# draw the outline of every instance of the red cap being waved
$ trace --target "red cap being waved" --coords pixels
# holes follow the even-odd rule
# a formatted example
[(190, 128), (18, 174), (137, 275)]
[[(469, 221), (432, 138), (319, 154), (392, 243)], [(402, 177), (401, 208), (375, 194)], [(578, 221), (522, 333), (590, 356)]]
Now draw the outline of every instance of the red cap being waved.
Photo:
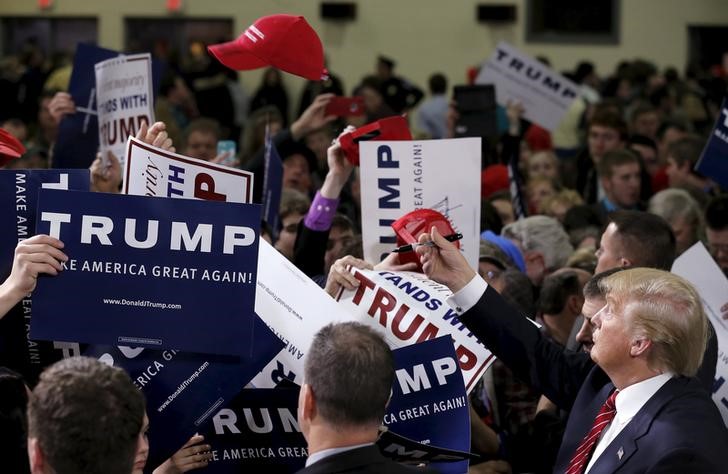
[(315, 81), (326, 79), (328, 74), (324, 66), (324, 56), (322, 44), (317, 34), (302, 16), (278, 14), (260, 18), (235, 40), (228, 42), (208, 46), (208, 50), (224, 65), (235, 70), (251, 70), (269, 66)]
[(19, 140), (5, 130), (0, 128), (0, 166), (3, 166), (12, 160), (20, 157), (25, 153), (26, 149)]

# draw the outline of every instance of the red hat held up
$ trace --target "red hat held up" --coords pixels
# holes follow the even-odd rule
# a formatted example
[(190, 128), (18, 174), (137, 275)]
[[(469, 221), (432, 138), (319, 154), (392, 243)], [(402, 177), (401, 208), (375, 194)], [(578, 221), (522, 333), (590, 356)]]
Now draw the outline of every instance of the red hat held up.
[(322, 44), (317, 34), (306, 21), (304, 17), (284, 14), (277, 14), (260, 18), (236, 39), (232, 41), (208, 46), (208, 50), (224, 65), (235, 70), (251, 70), (269, 66), (315, 81), (326, 79), (328, 74), (324, 66), (324, 56)]

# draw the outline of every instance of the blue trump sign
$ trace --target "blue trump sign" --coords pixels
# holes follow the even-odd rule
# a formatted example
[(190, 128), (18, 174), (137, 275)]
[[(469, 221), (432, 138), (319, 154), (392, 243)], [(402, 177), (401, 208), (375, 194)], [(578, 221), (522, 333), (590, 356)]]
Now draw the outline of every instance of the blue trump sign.
[[(470, 427), (469, 408), (462, 374), (459, 368), (451, 337), (445, 336), (398, 349), (393, 352), (395, 363), (395, 378), (392, 396), (384, 420), (387, 427), (392, 432), (418, 442), (426, 446), (466, 452), (470, 450)], [(430, 466), (444, 473), (463, 473), (468, 471), (467, 461), (434, 463)], [(407, 459), (404, 449), (391, 445), (383, 448), (384, 454), (397, 459)]]
[(297, 420), (297, 412), (298, 388), (277, 388), (273, 389), (245, 389), (234, 399), (229, 406), (215, 414), (207, 431), (203, 431), (207, 443), (211, 445), (212, 458), (205, 472), (220, 474), (230, 474), (244, 472), (295, 472), (304, 467), (308, 454), (306, 441), (301, 432)]
[(181, 352), (172, 349), (161, 351), (140, 348), (109, 346), (90, 346), (84, 354), (96, 358), (110, 365), (122, 367), (128, 372), (137, 388), (144, 393), (147, 404), (147, 412), (152, 428), (149, 433), (150, 451), (148, 467), (156, 467), (172, 455), (196, 432), (204, 433), (216, 412), (229, 404), (254, 375), (282, 348), (283, 344), (257, 316), (250, 340), (241, 340), (239, 344), (252, 346), (252, 355), (248, 357), (209, 355)]
[(251, 327), (253, 323), (260, 217), (260, 205), (105, 194), (42, 190), (39, 194), (37, 230), (63, 240), (68, 258), (63, 272), (55, 278), (39, 281), (34, 300), (36, 317), (31, 328), (31, 337), (43, 339), (53, 339), (234, 355), (250, 354)]
[(708, 141), (699, 160), (696, 165), (696, 170), (706, 176), (712, 179), (724, 188), (728, 188), (728, 98), (724, 98), (721, 107), (719, 116), (715, 124)]
[[(0, 281), (4, 281), (10, 274), (16, 245), (21, 241), (36, 234), (35, 221), (38, 193), (41, 188), (89, 191), (89, 170), (0, 170), (0, 251)], [(32, 386), (43, 368), (65, 356), (80, 355), (79, 345), (71, 342), (49, 342), (32, 340), (28, 333), (28, 326), (32, 319), (34, 306), (32, 296), (28, 295), (0, 320), (0, 366), (10, 367), (23, 375)]]

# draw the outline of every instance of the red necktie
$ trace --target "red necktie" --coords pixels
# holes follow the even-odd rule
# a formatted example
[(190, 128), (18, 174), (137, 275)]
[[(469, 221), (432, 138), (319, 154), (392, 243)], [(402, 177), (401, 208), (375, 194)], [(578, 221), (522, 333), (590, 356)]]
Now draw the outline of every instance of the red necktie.
[(589, 432), (583, 439), (572, 458), (566, 471), (566, 474), (582, 474), (585, 472), (587, 465), (601, 434), (604, 430), (612, 421), (616, 413), (615, 401), (618, 391), (614, 390), (607, 399), (597, 415)]

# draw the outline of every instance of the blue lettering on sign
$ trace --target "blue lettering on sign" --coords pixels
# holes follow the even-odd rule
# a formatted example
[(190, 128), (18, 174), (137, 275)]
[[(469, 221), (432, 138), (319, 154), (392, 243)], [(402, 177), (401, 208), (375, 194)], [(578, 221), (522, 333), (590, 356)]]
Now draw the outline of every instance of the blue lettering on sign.
[(182, 189), (175, 188), (175, 183), (180, 184), (184, 184), (184, 168), (178, 167), (170, 164), (169, 169), (168, 184), (168, 188), (167, 197), (171, 197), (173, 195), (183, 196), (183, 192)]
[(384, 209), (400, 209), (400, 204), (398, 200), (400, 193), (398, 189), (399, 183), (399, 178), (378, 178), (378, 188), (386, 193), (385, 195), (379, 198), (379, 208)]
[(377, 160), (378, 168), (399, 168), (399, 164), (398, 161), (394, 160), (392, 155), (392, 151), (390, 147), (385, 145), (377, 147)]

